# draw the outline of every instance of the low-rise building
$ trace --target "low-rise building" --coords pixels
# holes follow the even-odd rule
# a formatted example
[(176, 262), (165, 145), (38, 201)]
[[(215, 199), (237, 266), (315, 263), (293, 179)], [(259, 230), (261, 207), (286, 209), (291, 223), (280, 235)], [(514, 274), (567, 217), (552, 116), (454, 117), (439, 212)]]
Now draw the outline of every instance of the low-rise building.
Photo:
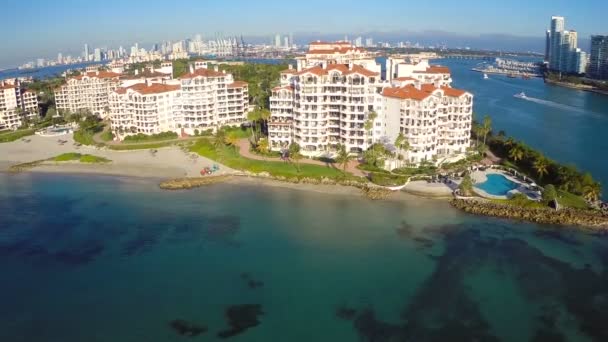
[(39, 113), (38, 101), (36, 93), (26, 90), (18, 80), (4, 80), (0, 82), (0, 129), (15, 129), (22, 125), (24, 118), (34, 119)]

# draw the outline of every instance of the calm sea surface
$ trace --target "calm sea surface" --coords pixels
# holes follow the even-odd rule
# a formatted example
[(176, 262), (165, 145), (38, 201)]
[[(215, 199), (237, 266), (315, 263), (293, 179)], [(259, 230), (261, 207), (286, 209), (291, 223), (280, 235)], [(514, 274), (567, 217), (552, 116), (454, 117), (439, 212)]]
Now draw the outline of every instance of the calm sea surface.
[(225, 184), (184, 192), (159, 191), (155, 181), (100, 177), (30, 174), (0, 176), (0, 341), (436, 341), (608, 341), (608, 242), (604, 236), (570, 230), (464, 215), (442, 201), (418, 200), (373, 202), (361, 198), (284, 189)]

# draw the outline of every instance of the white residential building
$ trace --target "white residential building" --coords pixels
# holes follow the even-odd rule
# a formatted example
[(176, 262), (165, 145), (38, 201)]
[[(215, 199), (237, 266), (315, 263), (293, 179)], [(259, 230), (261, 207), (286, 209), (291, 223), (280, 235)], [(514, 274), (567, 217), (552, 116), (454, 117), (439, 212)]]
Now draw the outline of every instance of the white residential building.
[(108, 105), (108, 96), (110, 92), (118, 87), (120, 74), (106, 71), (94, 71), (67, 78), (66, 83), (55, 90), (56, 109), (60, 110), (74, 112), (84, 110), (88, 110), (95, 115), (104, 116)]
[(39, 112), (37, 96), (34, 92), (29, 91), (22, 87), (20, 82), (16, 80), (12, 81), (6, 80), (2, 80), (0, 83), (0, 129), (15, 129), (22, 125), (22, 119), (26, 117), (32, 119), (39, 115)]
[[(271, 149), (278, 151), (286, 148), (293, 142), (298, 143), (306, 156), (333, 155), (338, 144), (343, 144), (352, 154), (367, 150), (373, 143), (382, 143), (395, 150), (392, 145), (400, 133), (404, 134), (412, 149), (403, 152), (404, 159), (415, 165), (425, 160), (438, 162), (462, 158), (470, 144), (473, 96), (465, 91), (451, 88), (451, 74), (448, 68), (429, 64), (427, 59), (406, 59), (401, 56), (387, 58), (387, 80), (380, 77), (380, 68), (365, 50), (354, 48), (347, 43), (311, 43), (306, 59), (298, 60), (298, 69), (289, 68), (281, 73), (281, 86), (274, 88), (270, 100), (271, 117), (268, 126)], [(371, 113), (376, 113), (376, 118), (371, 122)]]
[(381, 73), (381, 66), (375, 62), (375, 55), (361, 48), (357, 47), (346, 41), (336, 42), (323, 42), (317, 41), (309, 44), (309, 50), (304, 57), (300, 57), (296, 58), (297, 64), (297, 70), (301, 70), (323, 64), (324, 63), (328, 64), (332, 63), (337, 64), (348, 64), (354, 61), (359, 65), (374, 72)]
[(244, 82), (234, 81), (232, 75), (217, 70), (200, 67), (199, 69), (191, 68), (189, 73), (176, 80), (156, 79), (147, 79), (131, 80), (110, 93), (109, 102), (111, 127), (120, 140), (128, 135), (141, 133), (146, 134), (155, 134), (168, 131), (172, 131), (181, 134), (193, 134), (197, 131), (201, 131), (226, 126), (238, 126), (246, 122), (249, 109), (249, 102), (248, 85)]
[(170, 131), (175, 131), (181, 121), (180, 100), (180, 84), (163, 84), (146, 82), (144, 83), (139, 83), (126, 87), (121, 87), (115, 90), (110, 94), (109, 99), (111, 126), (112, 130), (118, 136), (123, 137), (127, 135), (140, 133), (147, 134), (155, 134)]
[[(269, 125), (270, 145), (275, 151), (286, 147), (286, 123), (291, 122), (291, 141), (297, 142), (302, 148), (303, 154), (313, 156), (335, 151), (337, 144), (344, 144), (350, 152), (363, 152), (372, 144), (372, 140), (364, 127), (369, 115), (373, 111), (381, 89), (380, 74), (353, 63), (348, 64), (323, 64), (294, 73), (289, 70), (285, 74), (290, 75), (288, 82), (273, 90), (273, 95), (270, 100), (271, 118)], [(289, 98), (290, 94), (292, 96), (291, 109)]]
[(413, 80), (400, 81), (394, 86), (385, 88), (382, 93), (383, 109), (379, 115), (380, 136), (385, 137), (390, 142), (394, 142), (399, 133), (403, 134), (411, 148), (403, 155), (409, 163), (417, 164), (423, 161), (430, 161), (439, 162), (448, 160), (453, 161), (464, 155), (470, 144), (473, 96), (468, 92), (446, 86), (437, 87), (432, 84), (422, 84)]

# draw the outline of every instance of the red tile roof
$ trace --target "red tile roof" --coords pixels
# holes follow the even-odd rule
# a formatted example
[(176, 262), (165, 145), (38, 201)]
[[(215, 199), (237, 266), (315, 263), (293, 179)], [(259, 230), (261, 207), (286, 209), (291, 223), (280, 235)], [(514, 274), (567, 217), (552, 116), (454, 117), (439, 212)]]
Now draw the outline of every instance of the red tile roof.
[(311, 68), (300, 71), (297, 75), (302, 75), (308, 73), (312, 73), (318, 76), (328, 75), (328, 71), (338, 70), (342, 75), (357, 74), (369, 77), (378, 76), (379, 73), (374, 72), (363, 67), (359, 65), (354, 64), (351, 71), (348, 65), (342, 64), (330, 64), (324, 69), (320, 66), (316, 66)]
[(119, 88), (114, 91), (119, 94), (125, 94), (129, 88), (130, 89), (138, 93), (143, 95), (156, 94), (174, 91), (181, 89), (181, 85), (174, 85), (155, 83), (148, 85), (145, 83), (140, 83), (124, 88)]
[(201, 68), (200, 69), (196, 69), (193, 73), (189, 73), (184, 75), (179, 78), (181, 79), (186, 79), (200, 77), (220, 77), (225, 76), (227, 75), (222, 72), (221, 72), (209, 69)]
[(231, 84), (227, 85), (228, 88), (241, 88), (248, 87), (248, 83), (247, 82), (239, 81), (235, 81)]
[(277, 87), (276, 87), (272, 89), (272, 91), (276, 91), (285, 90), (292, 91), (294, 90), (292, 86), (287, 86), (279, 87), (281, 86)]
[(382, 95), (384, 96), (401, 99), (411, 99), (421, 101), (432, 95), (430, 93), (416, 89), (414, 86), (408, 85), (409, 86), (402, 87), (384, 88)]
[(426, 71), (414, 71), (414, 73), (418, 73), (437, 74), (450, 74), (451, 72), (449, 68), (447, 67), (440, 66), (434, 65), (436, 66), (431, 66), (426, 69)]
[(5, 84), (0, 84), (0, 89), (4, 90), (7, 89), (15, 89), (16, 87), (16, 86), (12, 84), (7, 83)]
[(412, 85), (409, 85), (402, 87), (385, 88), (382, 93), (384, 96), (403, 99), (423, 100), (428, 97), (432, 95), (436, 90), (442, 90), (445, 96), (452, 97), (459, 97), (467, 93), (466, 91), (445, 86), (438, 88), (431, 84), (424, 84), (418, 89)]
[(444, 91), (444, 93), (445, 95), (451, 97), (459, 97), (467, 93), (466, 91), (454, 88), (444, 86), (440, 88)]
[(94, 71), (92, 72), (87, 72), (87, 73), (76, 76), (70, 77), (70, 79), (75, 79), (80, 80), (84, 78), (86, 76), (90, 78), (98, 78), (102, 79), (113, 78), (117, 78), (121, 76), (122, 74), (112, 72), (108, 71)]
[(356, 47), (340, 47), (342, 48), (335, 47), (337, 48), (329, 49), (319, 49), (309, 50), (306, 55), (323, 54), (343, 54), (347, 53), (351, 51), (359, 52), (363, 52), (366, 50)]
[(417, 79), (410, 77), (398, 77), (393, 79), (396, 81), (417, 81)]
[(293, 74), (297, 73), (297, 70), (293, 69), (287, 69), (280, 72), (282, 73)]

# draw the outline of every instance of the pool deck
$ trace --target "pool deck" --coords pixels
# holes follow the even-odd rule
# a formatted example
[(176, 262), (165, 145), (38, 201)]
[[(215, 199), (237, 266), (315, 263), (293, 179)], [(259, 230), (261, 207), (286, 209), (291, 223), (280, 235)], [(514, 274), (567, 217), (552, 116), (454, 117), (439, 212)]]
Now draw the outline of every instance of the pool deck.
[[(512, 182), (518, 185), (518, 188), (510, 191), (508, 194), (513, 195), (517, 193), (521, 193), (527, 196), (531, 199), (535, 199), (536, 198), (531, 191), (527, 189), (527, 184), (520, 181), (508, 174), (500, 170), (492, 169), (488, 169), (485, 171), (474, 171), (471, 175), (472, 180), (476, 184), (483, 183), (487, 181), (487, 175), (492, 174), (498, 174), (503, 176)], [(482, 197), (490, 199), (508, 199), (511, 197), (507, 195), (502, 196), (494, 195), (490, 194), (483, 190), (478, 187), (474, 186), (474, 191)]]

